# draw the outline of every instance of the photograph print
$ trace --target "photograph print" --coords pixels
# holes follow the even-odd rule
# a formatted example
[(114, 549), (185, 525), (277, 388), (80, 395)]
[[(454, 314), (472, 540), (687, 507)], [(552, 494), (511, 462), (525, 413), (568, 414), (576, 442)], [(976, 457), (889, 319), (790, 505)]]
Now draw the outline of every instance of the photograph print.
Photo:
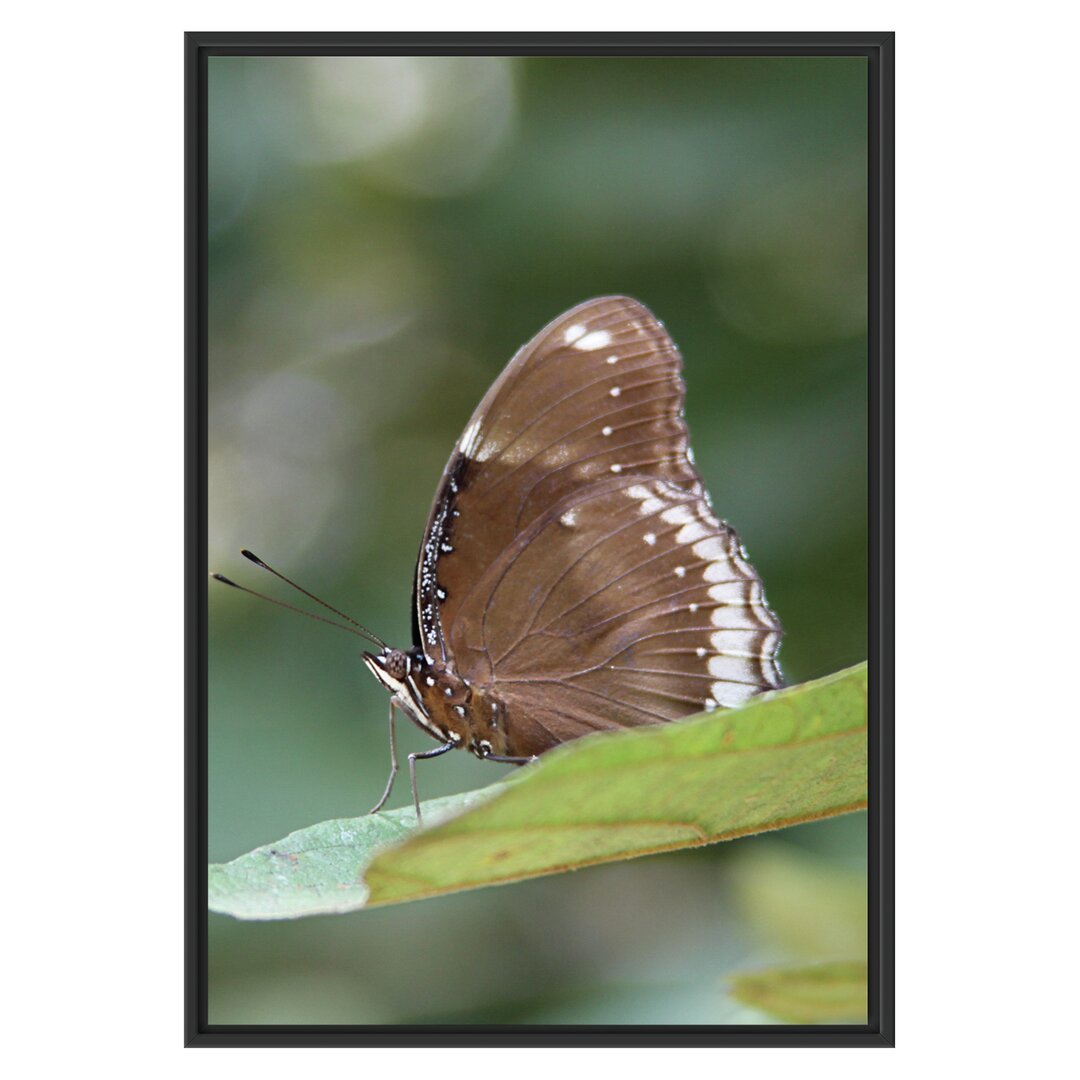
[(755, 47), (703, 38), (699, 51), (553, 41), (543, 48), (415, 42), (188, 35), (191, 583), (189, 1040), (438, 1042), (704, 1039), (710, 1041), (884, 1044), (889, 1037), (888, 792), (882, 563), (885, 366), (882, 98), (890, 35), (763, 40)]

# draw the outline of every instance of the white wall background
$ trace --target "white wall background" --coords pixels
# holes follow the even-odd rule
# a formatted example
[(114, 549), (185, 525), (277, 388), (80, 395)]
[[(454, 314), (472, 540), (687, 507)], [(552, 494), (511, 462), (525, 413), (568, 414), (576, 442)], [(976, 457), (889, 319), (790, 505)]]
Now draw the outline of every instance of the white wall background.
[[(1018, 9), (963, 3), (780, 3), (725, 10), (683, 2), (656, 7), (549, 0), (542, 9), (487, 3), (380, 8), (343, 3), (62, 4), (8, 13), (4, 64), (5, 405), (0, 429), (10, 517), (3, 533), (6, 598), (4, 781), (8, 925), (37, 924), (6, 946), (8, 1052), (35, 1056), (19, 1075), (105, 1068), (117, 1076), (226, 1075), (241, 1066), (292, 1076), (310, 1051), (181, 1052), (182, 34), (183, 29), (879, 30), (898, 30), (898, 761), (898, 1049), (870, 1057), (850, 1051), (729, 1051), (709, 1064), (750, 1069), (759, 1077), (945, 1074), (986, 1067), (1042, 1076), (1066, 1050), (1066, 1029), (1075, 1001), (1075, 895), (1070, 884), (1078, 723), (1070, 674), (1076, 622), (1075, 550), (1076, 248), (1075, 92), (1066, 7), (1035, 0)], [(552, 1055), (438, 1051), (358, 1051), (341, 1063), (323, 1053), (309, 1063), (366, 1072), (437, 1070), (444, 1075), (553, 1067)], [(674, 1067), (666, 1051), (628, 1052), (551, 1051), (588, 1070), (614, 1061), (645, 1070)], [(67, 768), (47, 775), (34, 768), (41, 744), (67, 746)]]

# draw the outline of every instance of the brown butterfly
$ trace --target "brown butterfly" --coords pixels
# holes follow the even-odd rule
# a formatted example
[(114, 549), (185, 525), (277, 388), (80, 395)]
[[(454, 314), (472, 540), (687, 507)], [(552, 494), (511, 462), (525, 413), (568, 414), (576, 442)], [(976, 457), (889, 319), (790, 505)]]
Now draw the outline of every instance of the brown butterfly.
[(408, 755), (416, 809), (415, 762), (461, 747), (486, 760), (524, 764), (552, 747), (589, 733), (673, 721), (701, 711), (735, 706), (783, 684), (776, 658), (782, 631), (732, 527), (715, 517), (689, 448), (680, 355), (661, 323), (641, 304), (624, 296), (590, 299), (555, 319), (515, 355), (476, 409), (447, 464), (430, 512), (413, 583), (413, 648), (396, 650), (360, 627), (381, 651), (363, 654), (368, 667), (390, 694), (391, 775), (374, 812), (386, 804), (398, 767), (394, 730), (395, 706), (440, 743), (430, 751)]

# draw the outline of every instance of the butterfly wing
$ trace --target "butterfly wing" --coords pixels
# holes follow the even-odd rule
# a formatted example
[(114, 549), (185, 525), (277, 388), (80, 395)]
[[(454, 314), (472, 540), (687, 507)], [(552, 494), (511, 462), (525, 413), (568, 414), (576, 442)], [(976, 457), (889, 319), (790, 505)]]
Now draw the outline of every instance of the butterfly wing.
[(565, 499), (523, 533), (486, 571), (454, 622), (451, 639), (456, 663), (482, 684), (495, 685), (515, 720), (516, 753), (532, 753), (593, 730), (673, 720), (706, 709), (740, 704), (758, 692), (783, 685), (775, 657), (781, 634), (778, 621), (765, 603), (762, 586), (731, 528), (716, 519), (700, 496), (654, 477), (607, 478)]
[(419, 643), (428, 654), (452, 659), (458, 672), (482, 685), (498, 685), (526, 745), (545, 747), (594, 729), (671, 720), (713, 705), (735, 705), (755, 692), (781, 685), (775, 658), (780, 626), (765, 603), (761, 586), (730, 528), (713, 517), (700, 479), (689, 458), (680, 354), (658, 320), (636, 301), (619, 296), (588, 301), (559, 317), (518, 352), (477, 408), (451, 457), (431, 512), (417, 568), (415, 613)]
[(683, 397), (679, 355), (662, 326), (642, 305), (625, 297), (609, 297), (588, 301), (556, 318), (515, 355), (474, 412), (446, 468), (429, 517), (418, 564), (414, 594), (417, 642), (428, 652), (444, 649), (444, 627), (453, 623), (461, 603), (489, 564), (536, 518), (568, 494), (625, 466), (692, 489), (700, 481), (686, 457), (687, 431), (681, 416)]

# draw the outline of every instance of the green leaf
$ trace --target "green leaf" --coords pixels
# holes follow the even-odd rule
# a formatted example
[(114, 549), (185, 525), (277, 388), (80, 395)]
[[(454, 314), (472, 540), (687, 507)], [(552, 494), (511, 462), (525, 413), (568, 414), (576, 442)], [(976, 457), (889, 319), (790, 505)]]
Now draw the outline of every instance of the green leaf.
[(863, 962), (832, 962), (792, 968), (778, 968), (732, 976), (731, 995), (742, 1004), (751, 1006), (789, 1023), (865, 1023), (867, 1010), (867, 965)]
[(510, 779), (479, 791), (423, 803), (424, 829), (417, 829), (411, 808), (354, 819), (330, 821), (294, 833), (279, 842), (209, 869), (209, 908), (248, 919), (285, 918), (402, 902), (658, 852), (702, 845), (863, 808), (866, 804), (866, 664), (816, 681), (755, 699), (743, 707), (676, 723), (588, 737), (557, 748)]

